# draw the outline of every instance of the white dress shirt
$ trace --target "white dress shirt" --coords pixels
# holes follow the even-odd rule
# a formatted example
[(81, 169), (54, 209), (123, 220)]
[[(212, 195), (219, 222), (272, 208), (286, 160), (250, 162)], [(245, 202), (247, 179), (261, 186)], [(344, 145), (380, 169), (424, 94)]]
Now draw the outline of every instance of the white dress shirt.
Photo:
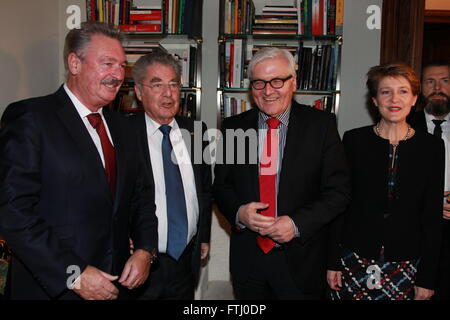
[[(153, 120), (145, 113), (146, 128), (151, 162), (155, 185), (155, 194), (156, 214), (158, 221), (159, 252), (165, 253), (167, 245), (167, 237), (168, 227), (165, 183), (163, 162), (161, 146), (163, 137), (162, 132), (158, 129), (161, 125)], [(199, 216), (199, 209), (195, 183), (195, 179), (192, 165), (189, 153), (184, 141), (179, 127), (176, 121), (173, 119), (169, 126), (173, 127), (170, 133), (170, 138), (175, 156), (177, 160), (181, 175), (183, 185), (187, 211), (188, 233), (186, 243), (188, 243), (197, 232), (197, 224)]]
[[(450, 134), (450, 113), (442, 120), (446, 120), (441, 124), (442, 132), (442, 138), (444, 142), (445, 148), (445, 186), (444, 191), (450, 191)], [(426, 112), (425, 111), (425, 115), (427, 127), (429, 133), (433, 134), (435, 125), (431, 120), (437, 119), (432, 115), (431, 115)]]
[[(88, 131), (97, 149), (104, 167), (105, 167), (105, 164), (103, 152), (100, 139), (96, 129), (91, 125), (87, 117), (87, 116), (93, 112), (80, 102), (76, 96), (69, 89), (65, 83), (64, 88), (70, 99), (74, 105), (76, 109)], [(113, 139), (112, 140), (107, 123), (103, 115), (102, 110), (104, 108), (100, 108), (97, 113), (100, 114), (110, 141), (114, 147)]]

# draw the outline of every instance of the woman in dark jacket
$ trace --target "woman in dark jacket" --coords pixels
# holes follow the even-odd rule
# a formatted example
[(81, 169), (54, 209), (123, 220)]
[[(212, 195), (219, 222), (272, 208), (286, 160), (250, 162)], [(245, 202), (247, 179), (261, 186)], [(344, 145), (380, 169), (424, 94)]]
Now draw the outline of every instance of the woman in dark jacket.
[(420, 87), (420, 82), (411, 68), (403, 64), (387, 64), (371, 68), (368, 74), (367, 87), (372, 100), (380, 115), (380, 121), (375, 125), (351, 130), (345, 133), (343, 139), (352, 179), (352, 201), (345, 214), (335, 221), (332, 227), (332, 232), (327, 280), (331, 289), (332, 299), (400, 300), (407, 299), (430, 299), (433, 294), (438, 264), (441, 235), (442, 197), (444, 170), (444, 147), (442, 141), (427, 133), (416, 132), (407, 122), (407, 117), (416, 102)]

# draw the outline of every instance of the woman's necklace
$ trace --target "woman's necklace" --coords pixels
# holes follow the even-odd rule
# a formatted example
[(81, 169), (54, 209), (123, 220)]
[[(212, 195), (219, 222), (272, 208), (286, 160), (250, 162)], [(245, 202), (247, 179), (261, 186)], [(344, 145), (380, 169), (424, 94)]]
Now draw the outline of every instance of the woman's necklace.
[[(402, 141), (406, 140), (410, 138), (411, 128), (408, 124), (408, 126), (407, 131), (405, 136), (402, 140)], [(375, 127), (375, 131), (378, 136), (381, 137), (382, 137), (381, 135), (379, 125), (380, 127), (380, 122), (378, 122)], [(398, 145), (398, 143), (396, 144), (391, 144), (395, 147), (399, 146)]]

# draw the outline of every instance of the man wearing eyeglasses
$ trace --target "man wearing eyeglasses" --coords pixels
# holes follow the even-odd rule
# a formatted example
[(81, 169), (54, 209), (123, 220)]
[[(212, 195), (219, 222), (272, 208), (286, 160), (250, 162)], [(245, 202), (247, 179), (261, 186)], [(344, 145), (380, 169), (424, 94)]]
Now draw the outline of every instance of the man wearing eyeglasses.
[[(139, 58), (133, 68), (136, 95), (143, 105), (146, 112), (132, 119), (140, 131), (139, 141), (146, 152), (144, 160), (155, 184), (156, 215), (158, 219), (159, 252), (157, 261), (152, 267), (149, 279), (140, 291), (139, 299), (158, 300), (192, 300), (199, 277), (200, 265), (208, 256), (211, 218), (211, 167), (204, 161), (203, 150), (206, 146), (201, 137), (197, 137), (193, 134), (203, 134), (206, 130), (206, 125), (199, 121), (200, 133), (194, 130), (194, 121), (177, 115), (180, 109), (181, 67), (178, 61), (170, 54), (160, 49)], [(195, 140), (203, 145), (199, 148), (195, 148)], [(194, 151), (201, 152), (201, 155), (194, 155)]]
[[(229, 150), (228, 130), (257, 130), (258, 163), (239, 164), (227, 162), (215, 165), (214, 197), (221, 211), (232, 225), (230, 252), (230, 266), (235, 296), (239, 299), (321, 299), (326, 282), (326, 246), (330, 222), (344, 210), (349, 200), (349, 182), (343, 149), (336, 127), (334, 115), (299, 104), (292, 99), (296, 86), (295, 62), (290, 52), (278, 48), (263, 48), (254, 55), (248, 66), (248, 71), (251, 82), (251, 94), (257, 107), (244, 113), (225, 119), (223, 123), (224, 150)], [(250, 157), (236, 154), (242, 160)], [(253, 148), (247, 143), (246, 153)]]

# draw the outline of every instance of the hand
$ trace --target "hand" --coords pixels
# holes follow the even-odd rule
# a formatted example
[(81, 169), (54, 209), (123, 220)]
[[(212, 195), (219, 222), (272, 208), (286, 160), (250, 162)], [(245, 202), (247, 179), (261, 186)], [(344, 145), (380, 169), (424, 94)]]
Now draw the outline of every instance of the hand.
[(260, 229), (266, 228), (272, 225), (275, 221), (275, 217), (267, 217), (260, 214), (256, 211), (263, 209), (266, 209), (269, 205), (264, 203), (258, 202), (252, 202), (247, 204), (240, 207), (238, 211), (238, 218), (241, 223), (251, 230), (259, 233)]
[(129, 289), (134, 289), (138, 287), (144, 283), (148, 276), (150, 271), (151, 261), (151, 254), (145, 250), (139, 249), (133, 252), (133, 254), (126, 263), (123, 272), (118, 282)]
[(92, 266), (87, 266), (85, 270), (81, 274), (79, 278), (74, 284), (73, 291), (86, 300), (112, 300), (117, 299), (119, 291), (111, 282), (116, 280), (119, 276), (113, 276), (102, 271)]
[(290, 217), (286, 216), (282, 216), (276, 218), (274, 223), (267, 227), (261, 228), (259, 234), (262, 236), (267, 236), (274, 240), (275, 242), (280, 243), (285, 243), (291, 241), (295, 235), (295, 231), (293, 223)]
[(450, 220), (450, 191), (445, 191), (444, 193), (444, 197), (446, 197), (444, 200), (443, 214), (443, 218), (447, 220)]
[(414, 287), (415, 293), (414, 301), (415, 300), (430, 300), (431, 298), (434, 294), (434, 290), (430, 290), (428, 289), (416, 286)]
[(206, 260), (208, 256), (210, 248), (210, 247), (209, 243), (201, 243), (201, 260)]
[(341, 290), (342, 286), (342, 272), (338, 271), (327, 270), (327, 281), (330, 288), (337, 291)]

